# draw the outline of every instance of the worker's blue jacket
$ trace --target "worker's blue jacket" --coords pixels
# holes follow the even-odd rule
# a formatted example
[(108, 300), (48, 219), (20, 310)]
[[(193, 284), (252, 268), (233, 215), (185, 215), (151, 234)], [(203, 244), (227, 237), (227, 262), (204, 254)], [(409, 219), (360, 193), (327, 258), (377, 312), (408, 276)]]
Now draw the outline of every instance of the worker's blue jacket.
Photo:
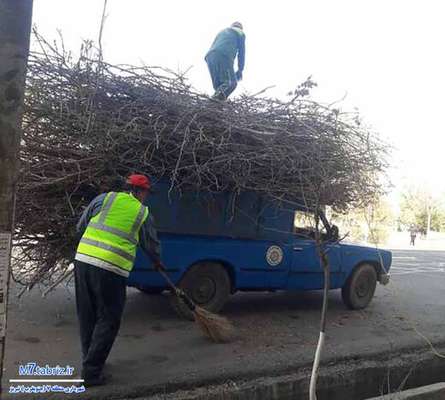
[(244, 32), (240, 29), (234, 27), (230, 27), (225, 29), (218, 33), (210, 49), (207, 54), (215, 52), (222, 56), (226, 57), (233, 62), (238, 54), (238, 70), (242, 72), (244, 68), (245, 58), (245, 36)]

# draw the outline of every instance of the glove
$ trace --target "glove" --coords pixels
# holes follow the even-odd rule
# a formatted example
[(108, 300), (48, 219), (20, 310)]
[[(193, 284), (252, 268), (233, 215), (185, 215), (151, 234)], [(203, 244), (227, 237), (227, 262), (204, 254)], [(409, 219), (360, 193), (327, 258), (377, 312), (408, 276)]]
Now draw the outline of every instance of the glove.
[(242, 71), (238, 70), (235, 75), (236, 75), (236, 78), (238, 81), (242, 80)]

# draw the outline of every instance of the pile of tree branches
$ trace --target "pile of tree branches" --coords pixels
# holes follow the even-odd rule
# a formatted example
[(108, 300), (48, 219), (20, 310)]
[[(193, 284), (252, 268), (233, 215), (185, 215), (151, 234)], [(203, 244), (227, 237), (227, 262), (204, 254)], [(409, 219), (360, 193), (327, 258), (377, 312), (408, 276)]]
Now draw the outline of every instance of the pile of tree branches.
[(260, 96), (243, 96), (225, 103), (214, 101), (192, 90), (184, 76), (156, 67), (140, 67), (107, 64), (89, 42), (85, 42), (78, 57), (36, 35), (39, 50), (29, 56), (24, 121), (24, 135), (21, 150), (22, 167), (18, 190), (16, 224), (15, 278), (28, 285), (47, 281), (58, 270), (62, 270), (72, 255), (76, 240), (75, 225), (82, 210), (96, 194), (115, 188), (128, 173), (136, 172), (148, 174), (153, 179), (168, 178), (176, 191), (196, 190), (213, 192), (255, 190), (274, 198), (328, 204), (340, 211), (368, 201), (381, 191), (381, 175), (386, 167), (386, 146), (358, 121), (355, 114), (345, 114), (310, 100), (305, 95), (313, 84), (310, 79), (290, 94), (288, 102)]

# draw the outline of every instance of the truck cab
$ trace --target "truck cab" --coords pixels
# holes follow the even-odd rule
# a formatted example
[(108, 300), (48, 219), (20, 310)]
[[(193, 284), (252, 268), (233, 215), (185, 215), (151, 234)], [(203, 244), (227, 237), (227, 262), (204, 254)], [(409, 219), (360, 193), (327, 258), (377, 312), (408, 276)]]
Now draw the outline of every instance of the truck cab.
[[(172, 281), (187, 292), (195, 303), (213, 312), (220, 311), (231, 294), (240, 291), (313, 290), (322, 289), (324, 284), (323, 271), (315, 238), (316, 232), (310, 222), (315, 220), (311, 211), (300, 202), (269, 199), (256, 191), (242, 192), (204, 193), (174, 190), (169, 182), (159, 182), (147, 200), (147, 204), (155, 219), (162, 250), (162, 261)], [(391, 264), (391, 252), (381, 249), (342, 243), (336, 226), (331, 226), (321, 212), (320, 243), (328, 258), (330, 269), (330, 289), (341, 289), (344, 302), (349, 308), (358, 309), (366, 307), (372, 299), (377, 282), (387, 283)], [(148, 256), (139, 248), (134, 268), (130, 275), (128, 284), (147, 293), (160, 293), (168, 288), (160, 274), (154, 269)], [(172, 296), (173, 305), (180, 315), (190, 318), (190, 313), (184, 305)]]

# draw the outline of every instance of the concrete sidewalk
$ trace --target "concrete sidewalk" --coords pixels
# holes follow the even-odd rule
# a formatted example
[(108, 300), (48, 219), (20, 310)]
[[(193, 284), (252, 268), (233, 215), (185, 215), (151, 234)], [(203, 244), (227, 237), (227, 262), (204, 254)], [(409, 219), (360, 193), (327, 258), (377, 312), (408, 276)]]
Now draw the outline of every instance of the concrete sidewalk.
[[(426, 237), (416, 236), (414, 247), (410, 243), (410, 236), (409, 232), (391, 232), (386, 241), (377, 245), (378, 248), (393, 250), (404, 250), (427, 251), (445, 251), (445, 233), (436, 232), (432, 232)], [(376, 243), (349, 241), (347, 237), (343, 242), (357, 244), (374, 248), (376, 247)]]
[(430, 232), (426, 238), (417, 235), (414, 246), (410, 245), (410, 236), (409, 232), (395, 232), (390, 235), (387, 242), (381, 247), (400, 250), (426, 250), (445, 251), (445, 233), (434, 232)]

